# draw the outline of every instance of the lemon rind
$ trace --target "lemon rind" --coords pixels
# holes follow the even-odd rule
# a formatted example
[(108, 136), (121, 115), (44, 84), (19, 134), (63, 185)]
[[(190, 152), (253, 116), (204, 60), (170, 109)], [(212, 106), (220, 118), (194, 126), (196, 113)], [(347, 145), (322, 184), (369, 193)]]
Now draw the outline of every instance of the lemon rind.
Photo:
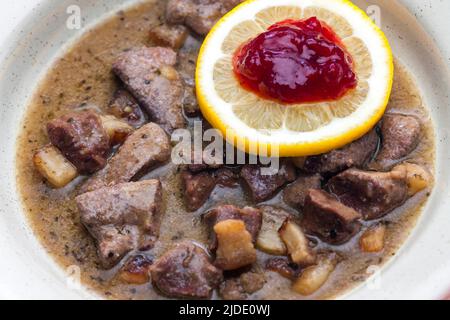
[[(219, 117), (214, 108), (202, 92), (202, 87), (197, 85), (197, 93), (199, 106), (206, 120), (215, 128), (219, 130), (229, 143), (233, 144), (247, 153), (259, 153), (255, 150), (267, 150), (270, 155), (274, 155), (282, 157), (291, 157), (315, 155), (324, 153), (344, 146), (361, 137), (373, 128), (379, 121), (385, 112), (391, 93), (393, 82), (394, 65), (391, 47), (386, 36), (376, 24), (358, 7), (348, 0), (332, 0), (339, 2), (352, 8), (354, 12), (361, 15), (377, 34), (382, 43), (386, 53), (388, 73), (389, 77), (384, 96), (379, 106), (375, 108), (376, 112), (366, 121), (339, 135), (324, 138), (320, 140), (311, 142), (285, 143), (277, 143), (255, 140), (247, 136), (242, 136), (230, 127)], [(232, 16), (243, 7), (249, 5), (260, 0), (249, 0), (240, 4), (224, 16), (212, 29), (205, 39), (200, 49), (198, 63), (196, 73), (196, 84), (202, 84), (202, 77), (201, 73), (204, 53), (211, 39), (219, 28)]]

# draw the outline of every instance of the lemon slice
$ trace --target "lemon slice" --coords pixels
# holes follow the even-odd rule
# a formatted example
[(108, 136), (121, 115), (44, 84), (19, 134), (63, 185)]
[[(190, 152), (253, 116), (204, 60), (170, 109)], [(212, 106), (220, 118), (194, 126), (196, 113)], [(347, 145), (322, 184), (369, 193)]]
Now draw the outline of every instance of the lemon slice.
[[(383, 33), (364, 12), (347, 0), (250, 0), (239, 5), (220, 20), (211, 31), (203, 43), (199, 56), (196, 74), (197, 95), (203, 115), (215, 128), (219, 129), (229, 142), (250, 153), (260, 153), (267, 152), (281, 157), (317, 155), (341, 147), (359, 138), (370, 130), (380, 119), (385, 111), (391, 91), (393, 78), (393, 57), (388, 41)], [(304, 19), (314, 16), (329, 25), (341, 39), (354, 60), (354, 70), (358, 79), (358, 85), (337, 101), (318, 103), (286, 105), (264, 99), (241, 87), (233, 72), (232, 59), (235, 52), (243, 43), (266, 31), (269, 26), (287, 19)]]

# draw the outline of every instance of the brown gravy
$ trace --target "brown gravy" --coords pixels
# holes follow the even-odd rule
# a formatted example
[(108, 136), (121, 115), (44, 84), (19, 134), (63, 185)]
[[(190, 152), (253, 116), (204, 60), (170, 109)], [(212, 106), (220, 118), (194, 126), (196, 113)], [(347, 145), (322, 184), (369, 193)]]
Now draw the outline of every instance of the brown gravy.
[[(74, 265), (80, 267), (82, 283), (109, 298), (132, 299), (162, 299), (163, 297), (148, 284), (137, 286), (124, 284), (114, 279), (114, 274), (120, 266), (108, 271), (99, 269), (94, 242), (81, 224), (73, 197), (79, 184), (83, 178), (79, 178), (66, 188), (59, 190), (50, 189), (32, 164), (32, 157), (36, 150), (49, 141), (44, 128), (47, 121), (76, 107), (82, 102), (86, 105), (94, 105), (104, 111), (118, 84), (111, 71), (111, 64), (119, 52), (134, 46), (151, 45), (147, 31), (157, 23), (163, 12), (165, 2), (153, 0), (133, 7), (117, 14), (86, 33), (71, 49), (58, 59), (40, 84), (23, 121), (23, 128), (17, 140), (17, 176), (18, 188), (22, 198), (24, 210), (36, 235), (49, 253), (64, 269)], [(307, 299), (332, 298), (342, 294), (362, 282), (369, 276), (368, 267), (374, 265), (382, 265), (394, 256), (415, 225), (429, 194), (430, 189), (416, 195), (403, 206), (383, 219), (388, 222), (387, 242), (384, 251), (379, 254), (361, 253), (358, 247), (358, 235), (349, 243), (332, 249), (347, 259), (340, 263), (330, 279), (322, 288)], [(185, 211), (176, 167), (169, 164), (146, 177), (160, 177), (165, 191), (166, 209), (162, 224), (160, 240), (150, 254), (158, 257), (174, 243), (183, 239), (191, 239), (205, 244), (207, 240), (207, 233), (199, 218), (201, 213), (216, 204), (227, 203), (242, 205), (250, 204), (242, 189), (216, 189), (208, 203), (197, 213), (189, 213)], [(424, 122), (424, 136), (418, 148), (411, 156), (413, 161), (423, 165), (434, 173), (435, 151), (434, 130), (428, 111), (424, 105), (417, 87), (406, 70), (396, 62), (394, 86), (389, 109), (418, 115)], [(262, 290), (253, 295), (251, 299), (305, 299), (290, 290), (290, 281), (272, 272), (266, 272), (268, 282)], [(280, 198), (276, 197), (268, 202), (291, 210)], [(187, 42), (194, 48), (200, 44), (191, 37)], [(266, 255), (260, 253), (261, 269)]]

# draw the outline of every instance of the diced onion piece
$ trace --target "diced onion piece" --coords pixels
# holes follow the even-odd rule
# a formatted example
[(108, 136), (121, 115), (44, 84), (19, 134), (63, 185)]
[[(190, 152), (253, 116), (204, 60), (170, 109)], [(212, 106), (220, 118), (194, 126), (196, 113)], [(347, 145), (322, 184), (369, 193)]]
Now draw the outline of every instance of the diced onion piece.
[(407, 172), (408, 196), (412, 196), (428, 187), (432, 179), (431, 174), (427, 170), (420, 166), (416, 164), (409, 163), (405, 163), (398, 166), (398, 168), (402, 166), (406, 168)]
[(62, 188), (68, 184), (78, 176), (78, 173), (74, 165), (66, 159), (64, 155), (55, 147), (51, 145), (47, 145), (35, 153), (33, 160), (34, 164), (36, 168), (39, 172), (49, 183), (51, 185), (56, 188)]
[(175, 68), (172, 67), (167, 65), (165, 65), (160, 68), (160, 72), (162, 76), (171, 81), (176, 80), (179, 78), (179, 75)]
[(360, 247), (363, 252), (374, 253), (382, 251), (384, 248), (385, 240), (386, 226), (384, 225), (380, 224), (370, 228), (364, 232), (359, 241)]
[(288, 218), (283, 224), (279, 230), (279, 234), (282, 240), (285, 244), (292, 261), (297, 264), (303, 266), (307, 266), (315, 263), (316, 257), (309, 247), (309, 242), (307, 238), (299, 226), (293, 222)]
[(110, 115), (100, 116), (103, 127), (107, 133), (110, 139), (111, 144), (113, 145), (117, 144), (122, 143), (126, 140), (127, 136), (134, 130), (132, 126), (125, 122), (120, 120), (114, 116)]
[(316, 265), (311, 266), (305, 269), (294, 283), (292, 289), (296, 292), (302, 295), (307, 296), (312, 294), (321, 288), (325, 283), (335, 268), (337, 263), (337, 257), (334, 255), (330, 255), (326, 256), (320, 256), (318, 260)]

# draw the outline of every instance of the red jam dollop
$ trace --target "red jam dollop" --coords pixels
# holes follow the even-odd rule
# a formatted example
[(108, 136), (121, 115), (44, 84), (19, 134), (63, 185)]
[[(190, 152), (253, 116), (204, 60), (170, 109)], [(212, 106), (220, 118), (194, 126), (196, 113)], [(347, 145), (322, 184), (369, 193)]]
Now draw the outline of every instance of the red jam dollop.
[(353, 70), (353, 61), (338, 35), (327, 25), (315, 17), (302, 20), (286, 20), (273, 25), (265, 32), (241, 46), (236, 52), (233, 59), (233, 69), (238, 80), (243, 87), (263, 98), (277, 101), (285, 104), (308, 103), (337, 100), (356, 87), (357, 83), (357, 78)]

